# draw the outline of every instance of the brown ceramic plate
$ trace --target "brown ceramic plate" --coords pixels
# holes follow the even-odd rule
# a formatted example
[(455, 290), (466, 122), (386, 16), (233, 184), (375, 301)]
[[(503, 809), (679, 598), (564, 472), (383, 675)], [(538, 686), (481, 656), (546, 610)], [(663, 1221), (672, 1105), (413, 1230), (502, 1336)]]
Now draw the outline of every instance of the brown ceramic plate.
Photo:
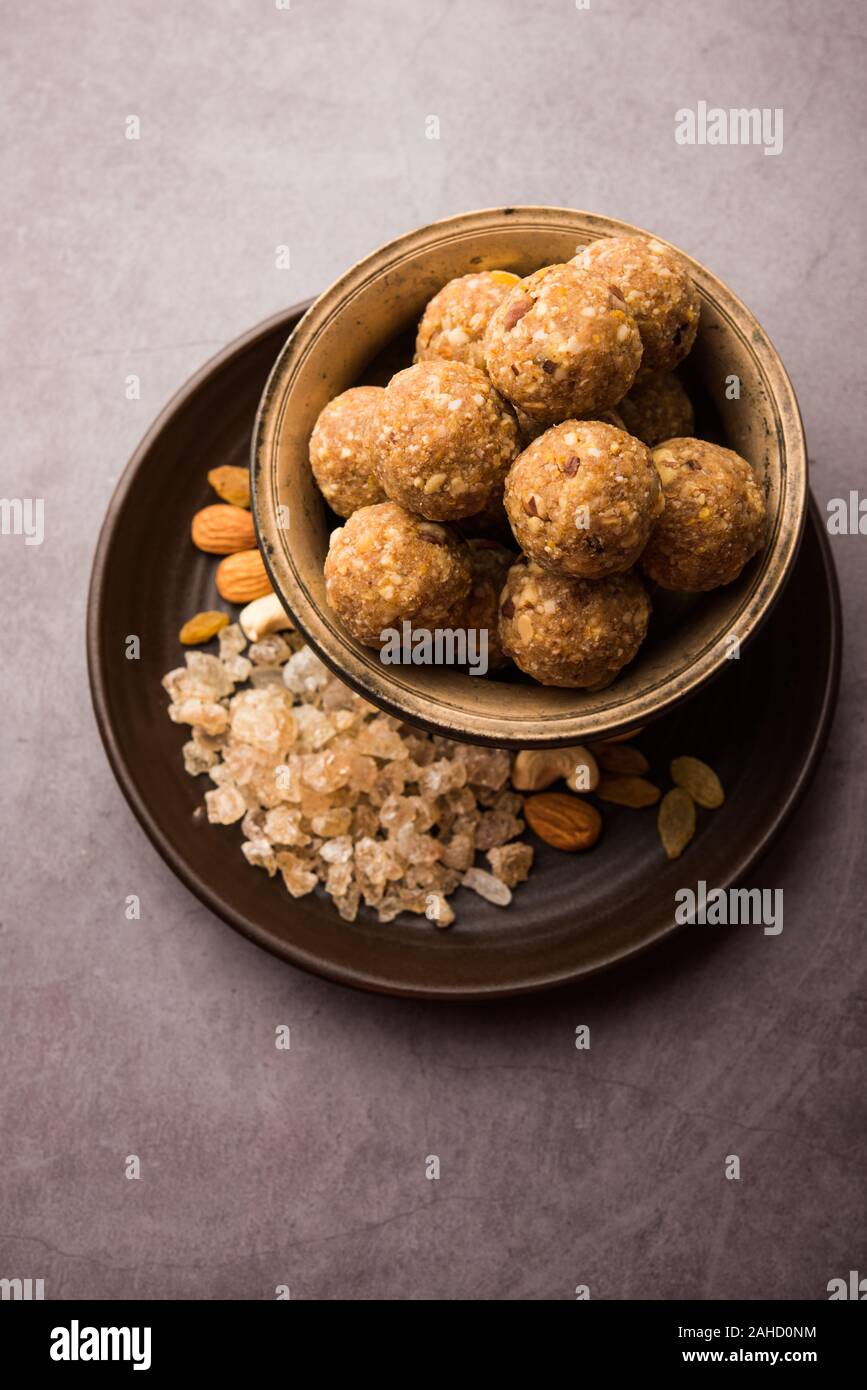
[[(674, 891), (703, 879), (713, 886), (762, 886), (753, 868), (803, 795), (824, 745), (836, 700), (842, 639), (839, 595), (825, 533), (812, 509), (798, 559), (779, 603), (755, 641), (715, 682), (643, 733), (638, 741), (661, 778), (671, 757), (686, 752), (705, 758), (718, 770), (729, 794), (722, 810), (700, 813), (699, 833), (681, 860), (669, 865), (658, 844), (654, 813), (604, 808), (605, 835), (592, 854), (570, 857), (539, 845), (532, 880), (518, 889), (509, 911), (493, 908), (465, 889), (454, 895), (457, 923), (444, 932), (413, 916), (382, 926), (367, 912), (352, 926), (343, 923), (322, 892), (293, 901), (279, 882), (247, 866), (240, 853), (240, 828), (210, 826), (197, 811), (208, 783), (185, 775), (180, 751), (187, 732), (169, 722), (160, 678), (181, 661), (177, 633), (185, 618), (215, 604), (214, 561), (191, 547), (189, 518), (211, 498), (205, 472), (218, 464), (246, 464), (257, 405), (268, 373), (300, 310), (272, 319), (227, 348), (181, 390), (145, 437), (118, 485), (102, 529), (93, 568), (88, 614), (88, 658), (94, 706), (102, 738), (119, 784), (147, 834), (173, 871), (201, 900), (235, 929), (289, 962), (346, 985), (407, 996), (469, 999), (523, 993), (570, 981), (629, 957), (672, 932)], [(126, 637), (133, 632), (141, 637), (141, 660), (126, 660)]]

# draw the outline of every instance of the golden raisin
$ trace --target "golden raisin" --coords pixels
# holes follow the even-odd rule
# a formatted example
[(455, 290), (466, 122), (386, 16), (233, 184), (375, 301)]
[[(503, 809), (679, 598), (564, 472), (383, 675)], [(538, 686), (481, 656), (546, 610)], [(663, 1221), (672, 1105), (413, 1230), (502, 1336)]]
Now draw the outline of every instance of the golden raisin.
[(184, 624), (180, 631), (179, 638), (182, 645), (196, 645), (209, 641), (223, 628), (229, 624), (229, 615), (224, 612), (213, 610), (198, 613)]
[(660, 804), (657, 823), (661, 842), (669, 859), (677, 859), (694, 836), (696, 825), (696, 808), (693, 799), (687, 791), (680, 787), (676, 787), (666, 793)]
[(249, 472), (245, 467), (225, 465), (210, 470), (207, 476), (209, 484), (223, 501), (244, 508), (250, 508), (250, 485)]
[(698, 759), (688, 756), (681, 756), (673, 760), (670, 767), (671, 776), (676, 785), (686, 790), (698, 805), (707, 809), (716, 809), (724, 803), (725, 795), (721, 782), (715, 772), (705, 763)]

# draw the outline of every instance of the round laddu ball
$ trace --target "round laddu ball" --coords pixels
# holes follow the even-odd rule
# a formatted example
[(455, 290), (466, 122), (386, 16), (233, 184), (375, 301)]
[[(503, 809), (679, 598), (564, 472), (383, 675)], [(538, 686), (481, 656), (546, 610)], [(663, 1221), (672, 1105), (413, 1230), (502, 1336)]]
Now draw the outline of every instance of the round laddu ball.
[(386, 500), (385, 495), (376, 477), (370, 445), (369, 427), (372, 413), (383, 395), (382, 387), (362, 386), (350, 389), (334, 398), (320, 413), (310, 438), (309, 455), (314, 477), (327, 502), (339, 516), (349, 517), (356, 509)]
[(655, 374), (637, 383), (618, 406), (626, 429), (651, 448), (671, 438), (691, 436), (695, 426), (694, 409), (685, 388), (679, 378), (671, 373), (664, 372)]
[(534, 563), (519, 563), (510, 570), (500, 601), (500, 634), (504, 650), (522, 670), (544, 685), (600, 689), (611, 683), (624, 666), (633, 660), (646, 634), (651, 605), (643, 585), (633, 572), (597, 580), (580, 579), (546, 571)]
[(488, 665), (490, 671), (501, 669), (508, 661), (500, 640), (498, 619), (499, 599), (511, 567), (516, 563), (516, 554), (493, 540), (478, 538), (468, 541), (472, 570), (471, 588), (459, 624), (463, 628), (486, 634)]
[(619, 236), (599, 239), (578, 252), (573, 263), (599, 275), (619, 290), (637, 323), (643, 346), (641, 375), (674, 368), (689, 352), (695, 340), (700, 316), (700, 301), (685, 261), (671, 248), (654, 239), (640, 236)]
[(486, 368), (496, 388), (527, 416), (545, 425), (571, 418), (594, 415), (617, 404), (633, 383), (641, 358), (641, 343), (636, 322), (617, 289), (611, 289), (604, 279), (569, 264), (546, 266), (518, 283), (493, 313), (484, 339)]
[(510, 272), (495, 270), (468, 274), (448, 282), (429, 302), (420, 321), (416, 343), (416, 361), (439, 359), (463, 362), (485, 371), (482, 340), (492, 313), (520, 277)]
[(500, 398), (483, 372), (464, 363), (433, 360), (416, 364), (396, 374), (386, 388), (377, 410), (371, 437), (379, 482), (388, 497), (424, 517), (433, 520), (452, 520), (478, 513), (501, 483), (519, 448), (517, 423), (511, 410)]
[(641, 557), (641, 565), (647, 575), (664, 589), (686, 592), (703, 592), (732, 582), (766, 542), (767, 520), (764, 496), (749, 464), (735, 452), (711, 443), (689, 438), (675, 438), (656, 448), (652, 456), (662, 483), (666, 506)]
[(414, 630), (453, 626), (454, 614), (460, 611), (470, 591), (472, 565), (466, 544), (447, 527), (424, 520), (391, 501), (359, 509), (332, 535), (325, 563), (326, 597), (331, 607), (356, 640), (373, 647), (381, 647), (385, 629), (400, 629), (403, 621), (410, 621)]
[(545, 568), (578, 577), (595, 578), (628, 570), (640, 556), (664, 504), (659, 477), (646, 446), (624, 431), (602, 421), (569, 421), (549, 429), (516, 458), (505, 483), (505, 506), (514, 535), (527, 555)]

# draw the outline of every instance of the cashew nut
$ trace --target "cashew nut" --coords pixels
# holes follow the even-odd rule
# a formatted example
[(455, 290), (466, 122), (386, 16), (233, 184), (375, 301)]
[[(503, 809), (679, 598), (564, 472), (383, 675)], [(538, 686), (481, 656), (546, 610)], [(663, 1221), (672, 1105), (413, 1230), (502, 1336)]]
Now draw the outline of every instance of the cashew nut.
[(272, 593), (248, 603), (239, 616), (239, 623), (244, 633), (250, 642), (256, 642), (265, 636), (278, 631), (294, 628), (294, 624), (285, 611), (276, 593)]
[(549, 750), (522, 750), (516, 756), (513, 763), (511, 779), (515, 789), (520, 791), (535, 792), (544, 790), (560, 778), (565, 778), (569, 787), (575, 791), (593, 791), (599, 782), (599, 770), (593, 755), (583, 745)]

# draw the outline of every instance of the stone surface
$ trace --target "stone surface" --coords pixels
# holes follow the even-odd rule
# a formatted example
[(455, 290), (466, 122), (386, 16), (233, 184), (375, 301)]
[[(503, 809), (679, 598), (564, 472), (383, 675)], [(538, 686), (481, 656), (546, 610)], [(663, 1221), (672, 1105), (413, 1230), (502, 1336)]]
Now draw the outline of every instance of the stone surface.
[[(504, 0), (268, 4), (120, 6), (104, 0), (5, 7), (2, 170), (4, 495), (45, 497), (45, 544), (0, 535), (4, 620), (0, 971), (3, 1029), (0, 1143), (0, 1276), (45, 1277), (47, 1297), (270, 1297), (285, 1282), (295, 1298), (570, 1298), (580, 1282), (596, 1297), (824, 1297), (827, 1280), (864, 1264), (863, 1150), (867, 997), (864, 981), (865, 537), (835, 538), (848, 626), (842, 705), (815, 792), (763, 866), (762, 883), (785, 888), (785, 932), (684, 939), (566, 994), (482, 1007), (433, 1007), (356, 995), (285, 967), (220, 924), (177, 883), (139, 830), (112, 779), (91, 716), (82, 643), (86, 585), (98, 526), (123, 464), (165, 399), (209, 356), (262, 317), (313, 294), (380, 242), (433, 218), (498, 203), (556, 203), (605, 212), (657, 230), (710, 266), (753, 308), (782, 354), (802, 401), (819, 503), (863, 485), (864, 189), (856, 174), (864, 116), (864, 16), (845, 0), (810, 6), (592, 0), (589, 10)], [(677, 146), (674, 111), (698, 102), (785, 109), (785, 151)], [(742, 1181), (723, 1180), (728, 1153), (741, 1155)], [(276, 1025), (291, 1025), (292, 1051), (274, 1049)], [(591, 1051), (575, 1051), (574, 1028), (591, 1025)], [(425, 1181), (425, 1155), (440, 1155), (441, 1180)], [(129, 1153), (142, 1157), (141, 1181), (123, 1178)], [(124, 918), (129, 893), (141, 896), (141, 921)], [(128, 115), (141, 118), (141, 140), (124, 138)], [(125, 379), (140, 376), (141, 399), (125, 400)], [(291, 268), (275, 269), (275, 248), (286, 244)], [(439, 116), (440, 140), (425, 138), (428, 116)]]

